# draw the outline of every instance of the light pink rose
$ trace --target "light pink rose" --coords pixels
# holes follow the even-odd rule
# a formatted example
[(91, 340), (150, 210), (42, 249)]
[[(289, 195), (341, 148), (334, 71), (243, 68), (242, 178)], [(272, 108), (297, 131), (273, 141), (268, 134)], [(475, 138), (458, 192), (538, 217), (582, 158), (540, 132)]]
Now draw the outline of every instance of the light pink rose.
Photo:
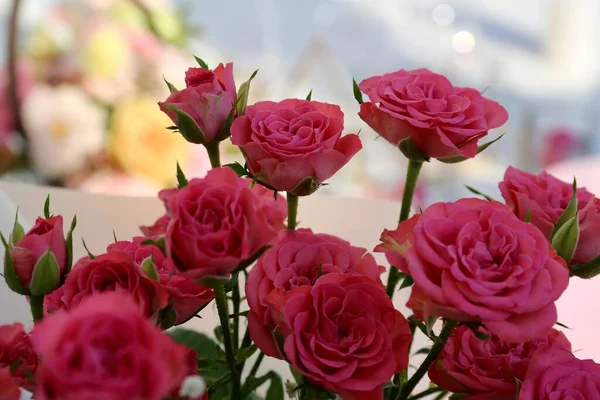
[(250, 171), (259, 181), (279, 191), (285, 191), (301, 196), (312, 193), (325, 181), (331, 177), (351, 159), (362, 147), (360, 140), (356, 134), (342, 135), (344, 124), (344, 115), (339, 106), (320, 102), (295, 99), (287, 99), (278, 103), (267, 101), (255, 103), (247, 108), (246, 114), (236, 119), (231, 128), (233, 143), (242, 149)]
[(528, 370), (519, 395), (518, 400), (594, 400), (600, 398), (600, 365), (591, 360), (578, 360), (569, 350), (553, 347), (549, 347), (536, 353), (530, 361)]
[(156, 327), (141, 313), (135, 301), (122, 292), (95, 293), (70, 311), (47, 316), (32, 332), (32, 341), (42, 360), (38, 371), (35, 398), (39, 400), (116, 400), (129, 399), (162, 400), (180, 383), (186, 374), (186, 348), (173, 342), (171, 338)]
[(337, 237), (325, 234), (315, 234), (309, 229), (298, 229), (300, 230), (283, 232), (277, 243), (260, 257), (256, 265), (250, 270), (245, 290), (250, 310), (248, 320), (251, 337), (263, 352), (272, 357), (282, 358), (273, 339), (272, 332), (278, 324), (272, 317), (267, 298), (271, 292), (277, 289), (285, 293), (303, 286), (313, 286), (320, 275), (325, 275), (331, 273), (340, 273), (364, 275), (381, 284), (380, 276), (384, 269), (378, 265), (371, 254), (366, 253), (366, 249), (353, 246), (348, 242)]
[(476, 155), (478, 140), (487, 135), (489, 130), (503, 125), (508, 119), (507, 111), (499, 104), (484, 97), (479, 91), (469, 88), (454, 87), (447, 78), (426, 69), (419, 69), (411, 71), (401, 70), (380, 76), (374, 76), (362, 81), (358, 88), (369, 96), (370, 102), (361, 103), (359, 115), (369, 126), (391, 143), (396, 146), (403, 140), (409, 137), (419, 151), (428, 157), (439, 158), (457, 156), (472, 157)]
[(21, 397), (21, 392), (19, 386), (12, 376), (11, 376), (9, 367), (0, 368), (0, 400), (19, 400)]
[(171, 219), (168, 226), (166, 238), (167, 255), (172, 259), (182, 275), (196, 279), (211, 276), (228, 276), (243, 262), (254, 256), (274, 239), (279, 231), (285, 227), (284, 220), (287, 215), (285, 200), (279, 194), (275, 200), (272, 193), (256, 184), (251, 190), (251, 181), (237, 176), (229, 167), (212, 169), (204, 178), (191, 179), (188, 185), (176, 192), (168, 201), (168, 211)]
[(203, 133), (203, 137), (193, 138), (192, 143), (205, 143), (222, 140), (229, 136), (228, 130), (223, 134), (222, 129), (228, 117), (237, 98), (233, 72), (233, 64), (229, 63), (225, 66), (220, 64), (213, 70), (207, 70), (200, 68), (190, 68), (186, 73), (185, 79), (187, 87), (171, 94), (166, 101), (159, 103), (161, 110), (167, 114), (177, 126), (178, 120), (177, 113), (165, 106), (173, 106), (185, 112), (192, 118)]
[(5, 368), (9, 369), (10, 374), (17, 385), (30, 389), (33, 387), (35, 374), (38, 364), (38, 358), (32, 348), (29, 335), (25, 331), (23, 325), (19, 323), (9, 325), (4, 325), (0, 326), (0, 369)]
[(346, 400), (362, 400), (381, 399), (383, 395), (382, 384), (389, 381), (393, 375), (408, 367), (408, 349), (411, 338), (410, 327), (400, 312), (396, 310), (381, 284), (365, 276), (355, 274), (331, 273), (319, 277), (314, 286), (305, 285), (286, 293), (282, 288), (272, 291), (268, 297), (269, 304), (282, 316), (279, 327), (283, 337), (283, 350), (288, 361), (306, 378), (320, 386), (337, 394)]
[[(549, 240), (554, 226), (573, 197), (573, 191), (572, 184), (564, 182), (545, 172), (535, 175), (509, 166), (499, 187), (507, 205), (520, 219), (524, 220), (530, 211), (530, 220), (532, 224), (539, 228)], [(600, 243), (597, 239), (600, 228), (600, 200), (584, 188), (578, 188), (577, 193), (579, 213), (579, 238), (573, 259), (571, 260), (571, 264), (584, 264), (591, 261), (600, 256)]]
[[(535, 352), (550, 346), (555, 346), (571, 351), (571, 345), (563, 333), (553, 329), (547, 336), (525, 342), (512, 344), (499, 339), (494, 335), (484, 340), (478, 338), (472, 330), (463, 325), (458, 327), (451, 336), (435, 363), (429, 368), (429, 376), (432, 382), (442, 388), (454, 393), (468, 394), (463, 400), (515, 400), (518, 390), (518, 382), (522, 382), (525, 378), (530, 359)], [(482, 328), (481, 333), (487, 333)]]
[(157, 269), (160, 284), (168, 291), (171, 303), (177, 316), (176, 325), (184, 323), (197, 313), (199, 309), (208, 303), (213, 299), (213, 292), (210, 288), (197, 284), (194, 280), (177, 275), (172, 261), (166, 257), (158, 246), (141, 244), (147, 239), (144, 237), (135, 237), (130, 241), (120, 241), (112, 244), (107, 247), (107, 252), (123, 252), (129, 254), (138, 266), (151, 257)]
[(409, 247), (399, 252), (406, 260), (406, 265), (397, 265), (415, 281), (408, 305), (420, 319), (432, 316), (444, 317), (458, 321), (479, 321), (501, 340), (512, 342), (522, 342), (545, 336), (557, 321), (557, 311), (554, 303), (569, 285), (569, 272), (566, 264), (551, 247), (549, 242), (536, 227), (520, 220), (503, 204), (479, 199), (469, 198), (452, 203), (435, 203), (414, 219), (402, 222), (397, 230), (407, 237), (402, 244)]

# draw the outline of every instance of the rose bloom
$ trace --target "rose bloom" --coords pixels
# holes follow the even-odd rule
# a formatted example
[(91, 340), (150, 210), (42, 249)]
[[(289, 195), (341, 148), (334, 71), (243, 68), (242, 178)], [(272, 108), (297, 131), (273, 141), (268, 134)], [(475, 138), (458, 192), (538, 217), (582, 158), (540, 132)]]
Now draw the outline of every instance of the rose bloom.
[(487, 135), (489, 130), (503, 125), (508, 119), (507, 111), (499, 104), (486, 98), (477, 90), (470, 88), (454, 87), (447, 78), (426, 69), (419, 69), (411, 71), (401, 70), (380, 76), (373, 76), (362, 81), (359, 86), (360, 90), (368, 95), (370, 102), (361, 103), (359, 115), (370, 127), (396, 147), (403, 140), (409, 137), (419, 151), (428, 157), (437, 158), (457, 156), (472, 157), (476, 155), (478, 140)]
[(442, 388), (454, 393), (470, 394), (464, 400), (515, 400), (518, 389), (517, 381), (524, 381), (530, 359), (535, 352), (549, 346), (557, 346), (570, 351), (572, 346), (563, 333), (553, 329), (547, 336), (525, 342), (513, 344), (498, 339), (495, 335), (491, 335), (490, 339), (484, 340), (477, 338), (474, 332), (466, 326), (459, 326), (453, 333), (436, 361), (429, 369), (429, 376), (432, 382)]
[(168, 291), (171, 303), (177, 316), (176, 325), (184, 323), (197, 313), (199, 309), (208, 303), (213, 299), (213, 292), (210, 288), (197, 284), (194, 280), (177, 275), (172, 261), (166, 257), (158, 246), (141, 244), (147, 239), (144, 237), (135, 237), (130, 241), (120, 241), (112, 244), (107, 247), (107, 252), (123, 252), (129, 254), (137, 265), (141, 266), (143, 262), (151, 258), (156, 268), (159, 278), (160, 284)]
[[(554, 303), (566, 288), (569, 281), (569, 272), (565, 263), (551, 247), (549, 242), (535, 226), (521, 221), (503, 204), (479, 199), (469, 198), (452, 203), (436, 203), (428, 208), (421, 214), (401, 223), (396, 231), (396, 238), (404, 239), (396, 247), (398, 255), (406, 259), (405, 265), (394, 265), (413, 278), (415, 282), (408, 305), (421, 319), (433, 316), (443, 317), (459, 321), (481, 321), (489, 331), (501, 340), (512, 342), (522, 342), (546, 335), (557, 321), (557, 311)], [(388, 249), (393, 248), (394, 237), (387, 238)]]
[(179, 190), (174, 188), (170, 188), (168, 189), (163, 189), (158, 193), (158, 197), (164, 205), (167, 212), (156, 220), (154, 224), (150, 226), (140, 226), (140, 230), (145, 237), (155, 237), (153, 238), (164, 236), (166, 233), (168, 225), (171, 219), (168, 212), (168, 205), (170, 198), (174, 196)]
[(94, 259), (84, 258), (77, 262), (67, 277), (63, 286), (48, 296), (50, 304), (46, 305), (46, 312), (51, 313), (55, 312), (59, 309), (69, 310), (75, 307), (85, 299), (102, 292), (111, 292), (116, 291), (128, 293), (135, 301), (142, 313), (148, 318), (155, 319), (160, 311), (169, 305), (169, 292), (156, 281), (150, 278), (142, 271), (129, 254), (122, 252), (113, 251), (96, 257)]
[(19, 323), (9, 325), (4, 325), (0, 326), (0, 368), (8, 368), (16, 384), (31, 389), (38, 364), (38, 358), (31, 346), (30, 337), (25, 331), (23, 325)]
[[(564, 182), (545, 172), (535, 175), (509, 166), (503, 180), (499, 185), (503, 197), (507, 205), (520, 219), (524, 220), (530, 212), (530, 222), (540, 229), (549, 240), (554, 226), (573, 197), (573, 188), (571, 183)], [(577, 188), (577, 194), (579, 213), (579, 239), (574, 256), (570, 263), (575, 264), (584, 264), (591, 261), (600, 256), (600, 243), (597, 239), (597, 233), (600, 228), (600, 200), (583, 188)]]
[(351, 159), (362, 147), (360, 140), (356, 134), (342, 135), (344, 124), (344, 115), (339, 106), (320, 102), (295, 99), (287, 99), (278, 103), (267, 101), (255, 103), (247, 108), (246, 114), (236, 119), (231, 128), (232, 142), (242, 149), (250, 171), (259, 181), (275, 189), (301, 196), (314, 192), (323, 182), (331, 177)]
[(570, 352), (564, 349), (553, 347), (549, 347), (533, 355), (519, 394), (518, 400), (590, 400), (600, 398), (600, 365), (591, 360), (579, 360)]
[(38, 371), (35, 398), (39, 400), (78, 400), (83, 399), (96, 400), (117, 400), (128, 399), (161, 400), (180, 384), (186, 373), (186, 348), (175, 343), (168, 335), (163, 333), (139, 311), (138, 305), (123, 292), (95, 293), (70, 311), (47, 316), (32, 332), (32, 341), (42, 360)]
[(167, 208), (171, 219), (168, 226), (166, 238), (167, 253), (185, 277), (197, 278), (213, 276), (228, 276), (243, 262), (254, 256), (274, 239), (278, 231), (284, 228), (284, 220), (287, 215), (285, 202), (281, 196), (273, 197), (273, 193), (258, 185), (251, 189), (251, 180), (240, 178), (228, 167), (212, 169), (203, 179), (191, 179), (187, 185), (169, 198)]
[(408, 366), (408, 349), (411, 338), (410, 327), (400, 312), (396, 310), (381, 284), (365, 276), (355, 274), (329, 273), (318, 278), (314, 286), (305, 285), (288, 292), (278, 288), (271, 292), (267, 300), (274, 309), (278, 311), (281, 319), (279, 327), (283, 337), (283, 350), (288, 361), (308, 379), (346, 399), (367, 400), (383, 397), (382, 384), (390, 380), (392, 376)]
[(340, 273), (364, 275), (380, 283), (380, 276), (383, 270), (376, 262), (371, 254), (366, 253), (366, 249), (353, 246), (348, 242), (335, 236), (324, 234), (315, 234), (309, 229), (299, 229), (295, 231), (286, 231), (274, 246), (262, 255), (255, 266), (250, 270), (245, 290), (250, 310), (248, 320), (251, 337), (263, 352), (272, 357), (282, 358), (271, 333), (277, 325), (271, 314), (267, 298), (272, 291), (277, 289), (283, 294), (303, 286), (313, 286), (319, 276), (331, 273)]
[(0, 370), (0, 400), (19, 400), (21, 397), (21, 392), (19, 386), (13, 378), (10, 373), (9, 367), (2, 367)]
[(221, 130), (228, 117), (237, 98), (236, 89), (233, 74), (233, 63), (229, 63), (225, 66), (220, 64), (213, 70), (207, 70), (200, 68), (190, 68), (185, 75), (186, 88), (173, 93), (163, 102), (159, 103), (161, 110), (169, 116), (175, 125), (178, 125), (177, 112), (170, 110), (165, 106), (173, 106), (187, 113), (194, 121), (203, 133), (203, 137), (191, 138), (193, 143), (205, 143), (222, 140), (229, 135), (222, 137)]

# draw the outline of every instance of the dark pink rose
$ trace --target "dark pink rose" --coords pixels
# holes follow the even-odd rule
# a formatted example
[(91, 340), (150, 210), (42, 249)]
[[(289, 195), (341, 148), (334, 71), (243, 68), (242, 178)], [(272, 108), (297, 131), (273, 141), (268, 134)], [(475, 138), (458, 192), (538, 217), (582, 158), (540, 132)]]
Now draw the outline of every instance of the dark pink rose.
[[(39, 265), (38, 262), (46, 252), (50, 251), (54, 256), (61, 275), (65, 272), (67, 261), (67, 248), (63, 230), (63, 220), (62, 216), (55, 216), (48, 219), (37, 218), (33, 227), (10, 249), (9, 254), (17, 276), (20, 283), (29, 294), (32, 288), (31, 282), (35, 268)], [(47, 293), (38, 293), (38, 295), (43, 294)]]
[(591, 360), (579, 360), (569, 351), (561, 348), (549, 347), (536, 353), (530, 361), (528, 370), (519, 395), (518, 400), (594, 400), (600, 398), (600, 365)]
[[(147, 318), (155, 319), (160, 311), (169, 305), (169, 292), (156, 281), (150, 278), (142, 271), (129, 254), (122, 252), (113, 251), (106, 254), (100, 255), (91, 260), (87, 258), (83, 259), (76, 263), (67, 277), (63, 286), (51, 294), (52, 302), (56, 303), (60, 298), (60, 309), (70, 310), (78, 305), (85, 299), (102, 292), (126, 292), (134, 299), (140, 310)], [(47, 307), (46, 312), (51, 313), (56, 312), (57, 303)]]
[(410, 220), (402, 222), (398, 229), (409, 238), (403, 243), (409, 243), (410, 247), (403, 255), (407, 262), (406, 271), (415, 281), (408, 305), (421, 318), (432, 316), (444, 317), (458, 321), (480, 321), (501, 340), (512, 342), (521, 342), (545, 336), (557, 321), (557, 311), (554, 303), (566, 288), (569, 281), (569, 272), (564, 261), (558, 257), (548, 241), (536, 227), (520, 220), (502, 203), (468, 198), (452, 203), (435, 203), (418, 216), (418, 221)]
[(362, 147), (360, 140), (356, 134), (342, 135), (344, 124), (344, 115), (339, 106), (319, 102), (294, 99), (287, 99), (278, 103), (267, 101), (257, 103), (247, 108), (246, 114), (236, 119), (231, 128), (233, 144), (240, 146), (245, 156), (250, 172), (261, 182), (275, 189), (292, 193), (300, 196), (312, 193), (326, 180), (330, 178), (352, 158)]
[(474, 332), (466, 326), (459, 326), (454, 332), (436, 361), (429, 369), (429, 376), (432, 382), (442, 388), (454, 393), (469, 394), (464, 400), (515, 400), (518, 390), (518, 382), (522, 382), (525, 378), (530, 359), (535, 352), (549, 346), (555, 346), (571, 351), (571, 345), (563, 333), (553, 329), (547, 336), (525, 342), (513, 344), (498, 339), (495, 335), (491, 335), (490, 339), (484, 340), (477, 338)]
[(436, 74), (426, 69), (418, 69), (410, 71), (401, 70), (383, 75), (371, 77), (362, 81), (358, 88), (369, 96), (370, 102), (361, 103), (359, 115), (370, 127), (392, 144), (396, 146), (403, 140), (409, 137), (419, 151), (429, 158), (440, 158), (457, 156), (472, 157), (476, 155), (478, 140), (487, 135), (489, 130), (503, 125), (508, 119), (507, 111), (499, 104), (484, 97), (479, 91), (469, 88), (454, 87), (443, 75)]
[[(540, 229), (549, 240), (554, 226), (573, 197), (573, 188), (572, 183), (566, 183), (545, 172), (535, 175), (509, 166), (499, 187), (507, 205), (520, 219), (524, 220), (530, 211), (530, 222)], [(574, 256), (570, 263), (575, 264), (584, 264), (600, 256), (600, 243), (597, 239), (597, 233), (600, 229), (600, 200), (583, 188), (577, 188), (577, 194), (579, 213), (579, 239)]]
[(21, 397), (21, 392), (19, 386), (12, 376), (11, 376), (9, 367), (2, 367), (0, 370), (0, 400), (19, 400)]
[(412, 232), (419, 219), (420, 215), (418, 214), (400, 224), (397, 229), (393, 231), (385, 229), (381, 235), (380, 240), (382, 243), (375, 248), (374, 251), (384, 253), (388, 262), (393, 266), (397, 268), (407, 275), (408, 273), (408, 267), (404, 256), (408, 250), (412, 245), (412, 241), (413, 237)]
[(378, 266), (372, 255), (366, 253), (366, 249), (353, 246), (348, 242), (335, 236), (323, 234), (315, 234), (309, 229), (298, 229), (300, 230), (283, 232), (280, 239), (273, 247), (260, 257), (256, 265), (250, 270), (245, 290), (250, 310), (248, 320), (251, 337), (263, 352), (272, 357), (282, 358), (273, 339), (272, 332), (278, 324), (272, 317), (267, 298), (272, 291), (277, 289), (285, 293), (302, 286), (313, 286), (319, 276), (331, 273), (340, 273), (364, 275), (380, 283), (380, 276), (383, 271), (383, 267)]
[(35, 374), (38, 364), (38, 358), (32, 348), (29, 335), (25, 331), (23, 325), (19, 323), (9, 325), (4, 325), (0, 326), (0, 368), (9, 368), (14, 381), (19, 385), (31, 390)]
[(129, 254), (137, 265), (140, 266), (146, 261), (151, 258), (156, 268), (159, 278), (160, 284), (168, 291), (171, 303), (177, 316), (176, 325), (184, 323), (197, 313), (199, 309), (208, 303), (213, 299), (213, 292), (210, 288), (197, 284), (194, 280), (177, 275), (172, 261), (166, 257), (158, 246), (154, 245), (147, 245), (141, 244), (147, 239), (144, 237), (135, 237), (130, 241), (122, 241), (111, 244), (107, 248), (107, 252), (123, 252)]
[(183, 275), (195, 279), (213, 276), (228, 276), (243, 262), (254, 256), (274, 239), (278, 231), (285, 228), (284, 221), (287, 215), (285, 200), (279, 195), (275, 200), (272, 194), (257, 185), (250, 189), (251, 181), (237, 176), (229, 167), (223, 167), (210, 170), (204, 179), (197, 178), (190, 180), (188, 185), (181, 189), (170, 199), (168, 209), (171, 218), (166, 237), (167, 252)]
[(270, 293), (267, 300), (280, 315), (280, 331), (284, 339), (283, 350), (288, 361), (310, 381), (341, 396), (345, 399), (366, 400), (383, 398), (382, 384), (389, 381), (393, 375), (408, 367), (408, 349), (411, 338), (410, 327), (400, 312), (396, 310), (381, 284), (365, 276), (349, 273), (329, 273), (318, 278), (313, 286), (301, 286), (291, 291), (276, 289)]
[(178, 122), (177, 113), (168, 107), (172, 106), (188, 114), (195, 122), (202, 133), (202, 137), (194, 138), (193, 143), (206, 143), (224, 139), (221, 130), (227, 119), (237, 98), (233, 72), (233, 64), (229, 63), (225, 66), (221, 64), (213, 70), (207, 70), (200, 68), (190, 68), (186, 73), (186, 88), (173, 93), (163, 102), (159, 103), (161, 110), (167, 114), (177, 126)]
[[(143, 235), (150, 238), (165, 236), (166, 232), (170, 219), (168, 212), (155, 221), (155, 223), (151, 226), (141, 226), (140, 229)], [(174, 188), (170, 188), (162, 190), (158, 193), (158, 197), (162, 202), (168, 211), (168, 203), (170, 198), (177, 193), (178, 189)]]
[(171, 338), (156, 327), (140, 311), (137, 303), (124, 292), (94, 293), (69, 311), (47, 316), (32, 332), (32, 341), (42, 360), (38, 370), (35, 400), (116, 400), (131, 399), (162, 400), (181, 382), (186, 373), (186, 348), (173, 342)]

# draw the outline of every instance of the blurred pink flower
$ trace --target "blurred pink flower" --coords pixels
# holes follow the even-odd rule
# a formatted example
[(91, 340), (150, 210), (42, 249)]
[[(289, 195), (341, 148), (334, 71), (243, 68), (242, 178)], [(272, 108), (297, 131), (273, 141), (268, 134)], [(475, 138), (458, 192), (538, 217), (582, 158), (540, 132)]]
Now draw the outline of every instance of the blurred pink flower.
[(154, 197), (161, 188), (151, 181), (140, 177), (135, 177), (123, 173), (115, 172), (99, 172), (86, 179), (77, 189), (97, 194), (120, 195), (135, 197)]
[[(0, 147), (3, 146), (8, 135), (14, 132), (16, 128), (15, 124), (15, 120), (9, 93), (9, 81), (8, 70), (6, 69), (0, 71)], [(33, 80), (31, 68), (27, 60), (23, 59), (18, 61), (17, 65), (18, 95), (21, 100), (28, 94), (34, 83)]]
[(556, 128), (547, 133), (543, 141), (541, 153), (540, 157), (541, 167), (545, 168), (550, 165), (566, 160), (572, 156), (581, 147), (582, 143), (576, 134), (572, 131), (566, 128)]

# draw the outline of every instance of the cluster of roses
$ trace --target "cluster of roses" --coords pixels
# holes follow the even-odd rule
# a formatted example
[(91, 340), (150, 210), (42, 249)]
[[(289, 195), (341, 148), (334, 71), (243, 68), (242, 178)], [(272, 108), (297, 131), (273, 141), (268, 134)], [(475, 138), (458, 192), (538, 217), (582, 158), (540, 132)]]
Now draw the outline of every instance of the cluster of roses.
[[(71, 268), (72, 228), (65, 240), (61, 216), (44, 215), (26, 235), (17, 222), (6, 247), (5, 278), (12, 290), (28, 296), (36, 325), (28, 335), (20, 325), (0, 327), (0, 399), (18, 400), (19, 386), (34, 392), (37, 400), (194, 399), (206, 394), (197, 375), (200, 355), (174, 341), (164, 330), (185, 322), (214, 299), (221, 319), (220, 351), (226, 370), (207, 391), (212, 396), (226, 384), (228, 398), (243, 399), (267, 380), (282, 383), (272, 371), (262, 379), (253, 377), (264, 355), (289, 362), (297, 382), (290, 394), (302, 398), (385, 399), (419, 399), (429, 394), (453, 392), (469, 399), (591, 399), (600, 397), (600, 366), (591, 360), (581, 361), (572, 356), (569, 340), (553, 328), (557, 321), (555, 302), (567, 287), (571, 276), (590, 278), (598, 272), (600, 245), (594, 238), (600, 216), (600, 203), (589, 193), (544, 174), (536, 176), (510, 168), (500, 186), (506, 203), (474, 198), (435, 204), (409, 219), (411, 199), (421, 165), (432, 157), (444, 162), (461, 162), (486, 148), (476, 142), (508, 119), (505, 109), (472, 89), (453, 87), (447, 79), (428, 70), (400, 71), (367, 79), (354, 88), (362, 119), (410, 159), (399, 228), (383, 232), (377, 251), (384, 252), (391, 266), (386, 286), (380, 278), (384, 270), (366, 250), (337, 237), (296, 228), (298, 197), (311, 194), (362, 149), (358, 135), (343, 135), (343, 114), (339, 107), (310, 100), (291, 99), (245, 106), (251, 80), (236, 89), (230, 64), (211, 70), (199, 59), (201, 67), (188, 70), (185, 90), (176, 90), (160, 107), (172, 118), (176, 129), (189, 141), (206, 146), (214, 168), (203, 178), (188, 179), (178, 170), (179, 187), (159, 193), (167, 212), (151, 226), (142, 227), (143, 236), (111, 244), (104, 255), (83, 257)], [(425, 362), (409, 377), (407, 373), (413, 335), (418, 328), (432, 340)], [(243, 151), (247, 164), (220, 167), (218, 143), (229, 137)], [(407, 319), (394, 308), (391, 298), (399, 287), (412, 287), (408, 306), (415, 314)], [(245, 358), (252, 353), (252, 341), (262, 352), (243, 383)], [(427, 372), (436, 385), (418, 394), (411, 393)], [(240, 312), (239, 275), (244, 276), (248, 311)], [(240, 345), (238, 318), (247, 315), (248, 329)], [(443, 318), (441, 333), (431, 330), (436, 318)], [(283, 389), (269, 390), (270, 398), (283, 398)], [(362, 102), (362, 91), (372, 101)], [(287, 192), (287, 200), (276, 192)]]

